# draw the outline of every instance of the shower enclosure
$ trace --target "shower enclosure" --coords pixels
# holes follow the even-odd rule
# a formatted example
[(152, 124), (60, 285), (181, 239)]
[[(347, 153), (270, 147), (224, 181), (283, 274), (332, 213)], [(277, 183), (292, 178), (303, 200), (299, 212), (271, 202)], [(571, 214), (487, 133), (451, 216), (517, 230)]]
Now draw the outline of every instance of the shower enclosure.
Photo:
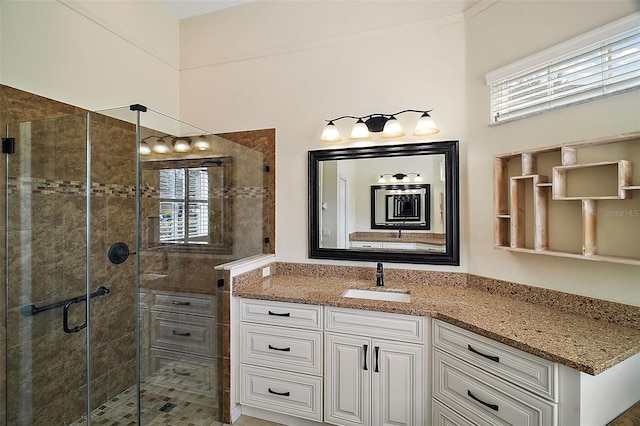
[(4, 203), (5, 219), (5, 293), (0, 305), (4, 317), (5, 376), (0, 375), (0, 393), (6, 414), (0, 414), (0, 425), (137, 424), (215, 424), (224, 418), (223, 389), (225, 346), (225, 312), (229, 299), (216, 265), (269, 251), (268, 166), (266, 154), (243, 143), (195, 127), (137, 105), (107, 111), (71, 114), (7, 125), (3, 146), (6, 163)]

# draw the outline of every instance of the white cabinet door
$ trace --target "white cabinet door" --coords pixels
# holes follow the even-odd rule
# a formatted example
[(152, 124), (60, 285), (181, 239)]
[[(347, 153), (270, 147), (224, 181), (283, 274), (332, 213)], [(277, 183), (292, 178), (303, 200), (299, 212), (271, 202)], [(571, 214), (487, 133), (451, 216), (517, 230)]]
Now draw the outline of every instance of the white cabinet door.
[(423, 396), (423, 350), (421, 346), (375, 339), (371, 342), (373, 346), (372, 357), (372, 405), (373, 411), (372, 424), (384, 426), (391, 425), (422, 425), (424, 405)]
[(371, 343), (370, 339), (336, 334), (325, 333), (325, 423), (348, 426), (359, 426), (371, 424)]

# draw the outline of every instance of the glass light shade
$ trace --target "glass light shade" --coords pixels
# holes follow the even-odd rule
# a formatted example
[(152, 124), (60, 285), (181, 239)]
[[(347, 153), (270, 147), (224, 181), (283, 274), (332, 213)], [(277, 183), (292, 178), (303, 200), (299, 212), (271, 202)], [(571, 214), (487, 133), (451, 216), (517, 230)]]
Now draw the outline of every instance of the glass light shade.
[(352, 130), (351, 134), (349, 139), (355, 140), (362, 139), (369, 139), (370, 137), (369, 129), (362, 119), (358, 119)]
[(327, 142), (338, 142), (342, 140), (338, 131), (336, 127), (333, 122), (329, 122), (323, 131), (321, 136), (320, 141)]
[(384, 177), (384, 175), (380, 175), (379, 180), (378, 178), (378, 183), (386, 183), (386, 181)]
[(409, 177), (410, 176), (406, 175), (402, 178), (402, 182), (406, 183), (410, 181)]
[(164, 140), (160, 139), (153, 145), (152, 150), (153, 152), (159, 154), (166, 154), (171, 152), (171, 150)]
[(429, 114), (425, 112), (418, 121), (415, 131), (413, 133), (414, 136), (426, 136), (436, 134), (440, 132), (440, 131), (436, 126), (433, 120), (429, 115)]
[(385, 124), (382, 132), (381, 137), (386, 138), (392, 138), (401, 137), (405, 135), (405, 134), (399, 122), (396, 118), (392, 116)]
[(396, 177), (394, 176), (393, 175), (390, 179), (390, 182), (394, 183), (398, 181)]
[(178, 138), (174, 140), (173, 144), (173, 148), (175, 152), (181, 152), (179, 153), (189, 152), (191, 149), (190, 141), (187, 139)]
[(207, 150), (211, 148), (211, 146), (210, 142), (206, 139), (202, 137), (200, 137), (193, 143), (193, 147), (197, 150), (202, 151)]
[(141, 156), (142, 155), (147, 155), (151, 154), (151, 149), (147, 143), (145, 142), (141, 142), (139, 148)]
[(422, 182), (423, 180), (420, 174), (418, 173), (414, 179), (415, 182)]

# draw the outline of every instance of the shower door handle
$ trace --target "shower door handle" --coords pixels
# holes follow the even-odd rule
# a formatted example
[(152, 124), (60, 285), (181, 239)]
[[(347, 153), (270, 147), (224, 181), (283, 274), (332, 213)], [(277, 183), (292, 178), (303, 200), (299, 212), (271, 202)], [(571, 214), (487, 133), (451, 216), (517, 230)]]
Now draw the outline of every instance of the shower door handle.
[[(86, 315), (86, 302), (87, 302), (86, 298), (77, 298), (67, 302), (64, 306), (63, 311), (63, 330), (67, 333), (75, 333), (80, 331), (85, 328), (86, 328), (87, 324)], [(68, 322), (68, 311), (70, 306), (76, 303), (82, 302), (83, 300), (85, 303), (85, 320), (83, 324), (70, 328)]]

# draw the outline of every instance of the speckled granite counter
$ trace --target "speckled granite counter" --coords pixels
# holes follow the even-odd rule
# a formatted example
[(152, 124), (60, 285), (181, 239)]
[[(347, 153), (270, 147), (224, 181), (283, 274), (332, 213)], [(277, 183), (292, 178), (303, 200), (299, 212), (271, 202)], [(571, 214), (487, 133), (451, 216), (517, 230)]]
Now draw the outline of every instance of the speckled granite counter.
[[(445, 273), (425, 273), (432, 278), (422, 282), (410, 272), (385, 270), (385, 289), (375, 287), (373, 278), (369, 278), (372, 268), (351, 268), (353, 273), (340, 272), (334, 273), (322, 272), (309, 274), (296, 266), (273, 264), (271, 277), (261, 278), (256, 271), (237, 276), (233, 284), (233, 295), (241, 297), (389, 312), (437, 318), (535, 355), (593, 375), (597, 374), (640, 352), (640, 330), (637, 320), (640, 314), (640, 308), (603, 301), (609, 312), (597, 311), (583, 315), (570, 312), (573, 307), (560, 309), (543, 304), (524, 301), (516, 293), (515, 285), (505, 286), (505, 295), (498, 294), (500, 286), (468, 283), (467, 274)], [(407, 290), (411, 295), (411, 302), (407, 303), (345, 298), (340, 296), (348, 288), (379, 290), (400, 289)], [(585, 305), (585, 300), (594, 300), (576, 296), (574, 303)], [(593, 314), (609, 319), (595, 319)], [(558, 293), (543, 289), (543, 293)], [(316, 272), (321, 270), (315, 265)]]
[(399, 231), (391, 232), (354, 232), (349, 235), (349, 241), (390, 242), (420, 243), (444, 245), (445, 241), (444, 234), (411, 232), (406, 230), (402, 232), (402, 237), (398, 239)]

